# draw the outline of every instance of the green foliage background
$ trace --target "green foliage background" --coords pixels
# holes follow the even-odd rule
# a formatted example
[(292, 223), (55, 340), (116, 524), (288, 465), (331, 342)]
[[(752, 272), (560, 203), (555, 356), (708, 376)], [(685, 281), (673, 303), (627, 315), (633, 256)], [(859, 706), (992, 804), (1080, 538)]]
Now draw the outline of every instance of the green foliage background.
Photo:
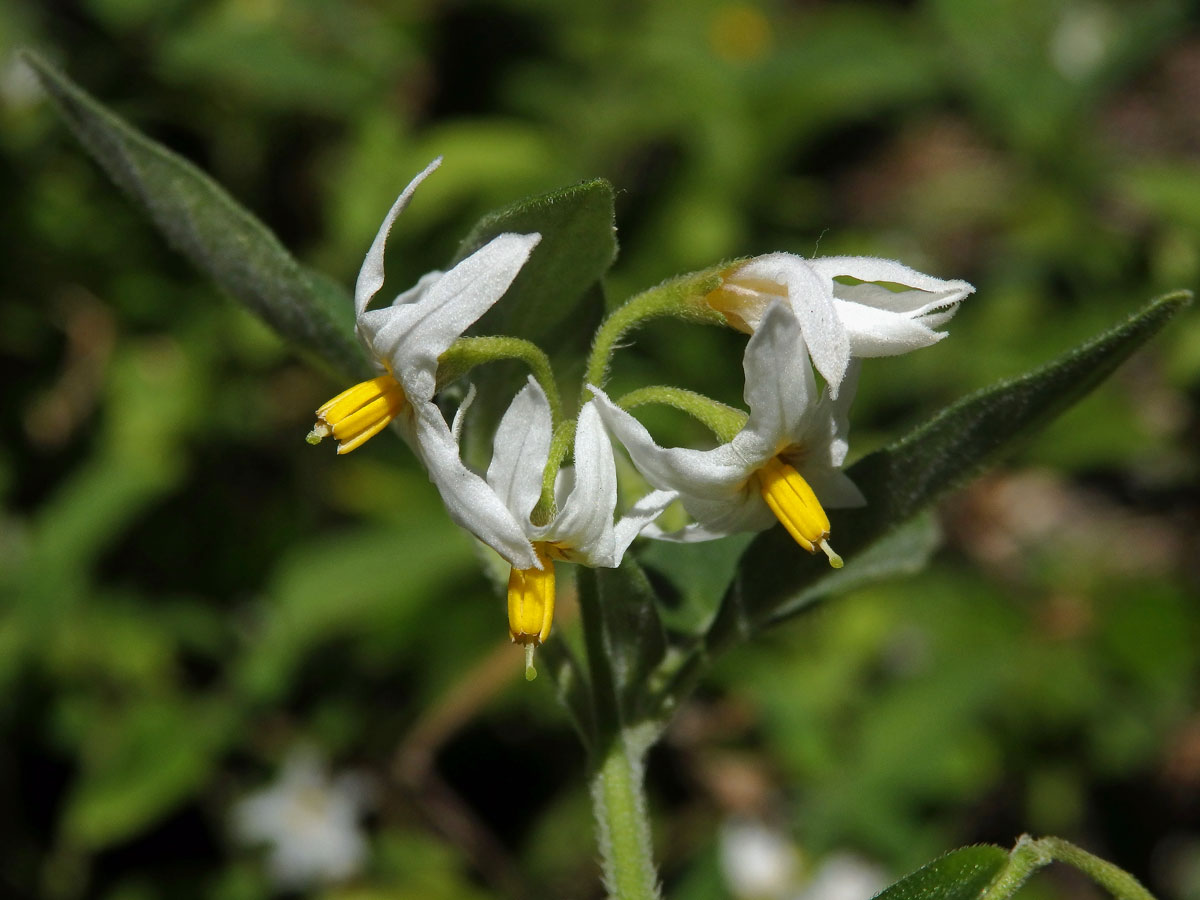
[[(525, 685), (495, 593), (404, 447), (387, 437), (342, 460), (302, 443), (315, 407), (342, 386), (308, 366), (171, 252), (85, 156), (13, 60), (17, 46), (37, 47), (114, 109), (206, 170), (267, 223), (303, 262), (348, 286), (393, 195), (437, 153), (447, 159), (404, 216), (390, 246), (396, 284), (449, 261), (479, 215), (524, 196), (599, 176), (616, 185), (620, 254), (607, 286), (610, 301), (720, 258), (777, 250), (882, 255), (979, 287), (935, 349), (865, 365), (851, 452), (860, 456), (960, 394), (1024, 371), (1108, 325), (1155, 293), (1196, 284), (1200, 261), (1200, 36), (1191, 2), (932, 0), (910, 3), (427, 3), (91, 0), (47, 5), (0, 3), (0, 215), (5, 218), (0, 306), (0, 895), (59, 897), (262, 897), (269, 891), (257, 857), (228, 837), (230, 804), (267, 781), (298, 740), (380, 778), (370, 866), (347, 896), (435, 898), (597, 896), (597, 879), (580, 753), (547, 684)], [(724, 897), (714, 850), (718, 823), (738, 815), (783, 824), (809, 860), (851, 848), (900, 875), (954, 845), (1053, 830), (1128, 868), (1165, 896), (1200, 897), (1200, 573), (1197, 569), (1200, 319), (1190, 313), (1012, 461), (943, 505), (944, 546), (929, 569), (904, 581), (849, 593), (723, 658), (650, 761), (651, 798), (669, 897)], [(730, 403), (740, 398), (739, 336), (658, 323), (617, 357), (617, 384), (671, 378)], [(1026, 890), (1039, 896), (1078, 897), (1078, 884), (1049, 876)], [(689, 424), (666, 416), (658, 425), (693, 441)]]

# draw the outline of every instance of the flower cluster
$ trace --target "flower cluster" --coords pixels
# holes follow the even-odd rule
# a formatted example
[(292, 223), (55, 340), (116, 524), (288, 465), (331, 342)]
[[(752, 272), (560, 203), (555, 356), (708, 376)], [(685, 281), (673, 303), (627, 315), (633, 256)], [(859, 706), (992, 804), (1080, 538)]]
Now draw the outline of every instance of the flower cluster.
[[(648, 291), (609, 319), (625, 330), (638, 324), (639, 312), (719, 322), (749, 334), (743, 361), (747, 414), (677, 388), (646, 388), (614, 401), (597, 382), (584, 385), (575, 421), (558, 421), (557, 388), (544, 372), (536, 372), (512, 399), (494, 434), (491, 462), (482, 476), (462, 461), (460, 440), (466, 406), (448, 423), (436, 401), (440, 362), (468, 328), (505, 294), (540, 242), (540, 234), (500, 234), (446, 272), (430, 272), (386, 307), (368, 309), (383, 284), (385, 244), (392, 225), (420, 183), (441, 163), (437, 160), (411, 182), (389, 211), (362, 265), (355, 291), (357, 333), (379, 376), (350, 388), (318, 409), (311, 442), (333, 435), (340, 453), (349, 452), (392, 423), (425, 466), (452, 519), (502, 556), (512, 567), (508, 586), (509, 636), (526, 647), (527, 675), (532, 678), (532, 652), (550, 634), (555, 604), (555, 561), (616, 568), (635, 537), (698, 542), (781, 523), (802, 548), (825, 554), (834, 567), (843, 563), (829, 543), (830, 523), (824, 508), (860, 505), (866, 500), (841, 469), (847, 455), (847, 418), (861, 358), (899, 354), (933, 344), (946, 335), (937, 330), (974, 289), (966, 282), (937, 279), (892, 261), (861, 257), (806, 259), (782, 252), (714, 269), (706, 289), (665, 299)], [(661, 447), (629, 410), (645, 402), (668, 403), (691, 413), (711, 428), (720, 444), (709, 450)], [(617, 518), (617, 475), (611, 438), (619, 440), (651, 489)], [(654, 521), (677, 500), (693, 521), (678, 531), (666, 532)], [(592, 352), (610, 355), (617, 342), (611, 334)], [(608, 357), (589, 361), (588, 373), (606, 372)], [(573, 442), (573, 466), (561, 465)]]

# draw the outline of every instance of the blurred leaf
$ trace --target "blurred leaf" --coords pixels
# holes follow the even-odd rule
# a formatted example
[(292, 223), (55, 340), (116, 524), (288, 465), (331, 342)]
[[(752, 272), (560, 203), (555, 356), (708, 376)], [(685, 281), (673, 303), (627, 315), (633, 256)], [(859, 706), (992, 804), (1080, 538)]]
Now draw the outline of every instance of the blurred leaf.
[(875, 900), (975, 900), (1008, 862), (1009, 854), (999, 847), (991, 845), (978, 845), (953, 851), (921, 868), (887, 888), (876, 896)]
[(810, 585), (776, 610), (776, 618), (781, 620), (797, 613), (807, 606), (825, 597), (849, 592), (879, 581), (917, 573), (923, 569), (940, 543), (941, 531), (935, 517), (926, 512), (906, 523), (867, 548), (841, 569), (822, 567), (818, 576)]
[(227, 742), (236, 735), (232, 709), (221, 700), (203, 705), (153, 701), (117, 713), (99, 710), (82, 746), (83, 767), (63, 813), (62, 829), (72, 843), (94, 849), (126, 840), (160, 818), (199, 789), (210, 777), (211, 769)]
[[(437, 509), (424, 514), (417, 501), (411, 507), (412, 519), (397, 528), (360, 530), (300, 546), (280, 564), (271, 587), (272, 606), (265, 629), (243, 661), (238, 681), (255, 697), (271, 697), (285, 691), (297, 665), (312, 648), (347, 635), (360, 636), (384, 633), (406, 636), (412, 642), (424, 641), (441, 618), (433, 604), (444, 595), (447, 583), (475, 569), (472, 545)], [(403, 565), (402, 560), (420, 560), (420, 565)]]
[[(1107, 377), (1129, 355), (1158, 332), (1190, 299), (1190, 293), (1180, 292), (1157, 299), (1121, 325), (1064, 354), (1052, 363), (1020, 377), (986, 388), (951, 405), (895, 443), (864, 458), (846, 471), (869, 500), (864, 508), (836, 513), (833, 518), (833, 543), (848, 561), (845, 578), (853, 578), (852, 561), (940, 497), (982, 471), (1015, 443), (1055, 417)], [(705, 643), (710, 651), (799, 610), (820, 592), (815, 580), (828, 575), (822, 567), (786, 564), (788, 560), (806, 558), (782, 529), (771, 529), (758, 536), (742, 558), (741, 570)], [(911, 545), (919, 551), (920, 540)]]
[(365, 361), (352, 332), (352, 305), (347, 294), (327, 280), (305, 270), (289, 255), (271, 232), (213, 181), (193, 165), (132, 128), (36, 54), (25, 52), (22, 57), (34, 70), (75, 136), (123, 191), (147, 214), (173, 247), (183, 253), (222, 288), (257, 314), (280, 334), (344, 374), (353, 376), (365, 371)]

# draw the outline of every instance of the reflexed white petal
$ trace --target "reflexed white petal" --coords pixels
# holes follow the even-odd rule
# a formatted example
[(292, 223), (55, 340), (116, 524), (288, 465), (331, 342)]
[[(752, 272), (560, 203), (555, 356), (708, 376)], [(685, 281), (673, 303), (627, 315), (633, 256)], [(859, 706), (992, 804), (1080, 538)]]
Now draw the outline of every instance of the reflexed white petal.
[[(593, 401), (585, 404), (578, 417), (574, 445), (574, 485), (558, 514), (543, 532), (548, 538), (561, 541), (577, 550), (584, 557), (590, 559), (610, 559), (613, 553), (613, 516), (617, 500), (617, 482), (614, 457), (610, 440)], [(609, 565), (605, 562), (594, 562), (598, 565)]]
[(504, 504), (524, 525), (540, 497), (543, 473), (549, 455), (552, 421), (550, 406), (540, 385), (531, 377), (528, 382), (517, 394), (502, 418), (494, 437), (492, 458), (485, 478)]
[(360, 330), (365, 332), (376, 355), (389, 361), (394, 375), (400, 380), (408, 397), (421, 400), (430, 398), (434, 392), (437, 359), (456, 339), (503, 295), (540, 239), (539, 233), (525, 235), (502, 234), (463, 260), (424, 290), (418, 302), (369, 311), (360, 316)]
[(595, 564), (613, 567), (619, 566), (623, 556), (633, 539), (652, 523), (678, 496), (676, 492), (656, 490), (648, 493), (631, 506), (616, 524), (614, 530), (613, 557), (607, 562)]
[(847, 338), (835, 312), (831, 290), (827, 278), (818, 275), (802, 257), (786, 253), (775, 253), (755, 258), (741, 267), (735, 275), (743, 283), (749, 280), (774, 282), (785, 286), (789, 302), (802, 330), (813, 364), (830, 385), (835, 396), (848, 363), (850, 352)]
[(829, 403), (830, 430), (826, 440), (829, 447), (829, 463), (835, 467), (839, 467), (844, 463), (848, 450), (849, 408), (857, 392), (862, 363), (858, 360), (852, 360), (838, 398)]
[[(773, 454), (787, 436), (800, 433), (816, 394), (816, 388), (800, 326), (789, 306), (776, 302), (768, 309), (746, 347), (743, 364), (745, 373), (744, 399), (750, 410), (749, 419), (739, 437), (753, 435), (758, 437), (766, 453)], [(750, 461), (756, 465), (764, 460), (756, 458)]]
[(438, 489), (451, 519), (497, 551), (513, 566), (521, 569), (541, 568), (522, 525), (484, 479), (469, 470), (460, 459), (458, 446), (440, 413), (432, 403), (424, 402), (413, 405), (415, 446), (427, 469), (430, 479)]
[(361, 316), (367, 305), (384, 283), (384, 265), (385, 247), (390, 230), (396, 219), (408, 204), (417, 187), (441, 164), (443, 158), (439, 156), (411, 181), (394, 203), (382, 223), (360, 269), (355, 288), (355, 308), (356, 316)]
[(641, 531), (642, 536), (652, 539), (683, 543), (703, 542), (721, 538), (740, 532), (760, 531), (772, 526), (777, 521), (756, 490), (746, 490), (720, 506), (713, 504), (708, 505), (685, 502), (685, 506), (696, 521), (676, 531), (666, 532), (655, 524), (650, 524)]
[(724, 444), (706, 452), (681, 448), (665, 448), (658, 446), (643, 425), (627, 412), (614, 405), (600, 389), (591, 387), (598, 410), (607, 427), (625, 447), (637, 468), (653, 487), (668, 490), (676, 490), (681, 494), (718, 500), (729, 497), (739, 491), (752, 468), (732, 444)]
[(948, 335), (944, 332), (933, 331), (926, 320), (842, 300), (835, 300), (834, 304), (846, 330), (852, 355), (861, 358), (897, 355), (932, 345)]
[(418, 303), (433, 285), (441, 279), (445, 273), (439, 270), (431, 270), (420, 277), (415, 285), (399, 294), (390, 305), (395, 306), (408, 305)]
[(921, 307), (948, 305), (960, 302), (974, 292), (974, 287), (966, 281), (942, 279), (919, 272), (897, 261), (873, 257), (843, 256), (818, 258), (809, 261), (812, 268), (823, 277), (830, 279), (839, 276), (848, 276), (863, 282), (885, 282), (904, 286), (918, 293), (913, 294), (908, 291), (893, 291), (875, 284), (849, 285), (834, 284), (835, 296), (842, 297), (897, 312), (917, 312)]

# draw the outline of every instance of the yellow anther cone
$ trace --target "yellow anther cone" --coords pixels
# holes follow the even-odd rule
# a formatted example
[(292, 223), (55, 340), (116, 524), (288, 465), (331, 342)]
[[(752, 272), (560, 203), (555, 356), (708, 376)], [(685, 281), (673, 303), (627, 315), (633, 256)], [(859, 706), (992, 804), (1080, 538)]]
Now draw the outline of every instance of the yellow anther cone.
[(376, 434), (400, 414), (407, 402), (403, 389), (392, 375), (383, 375), (349, 388), (316, 410), (317, 422), (308, 437), (310, 443), (315, 443), (332, 434), (338, 442), (337, 453), (342, 454), (352, 451)]
[(761, 495), (775, 516), (799, 545), (813, 554), (819, 549), (826, 554), (833, 568), (842, 568), (842, 560), (827, 543), (830, 532), (829, 519), (812, 489), (794, 467), (775, 456), (758, 471)]
[(555, 580), (554, 565), (541, 544), (535, 544), (534, 549), (543, 568), (511, 569), (508, 589), (508, 608), (510, 635), (512, 640), (526, 645), (526, 676), (529, 681), (537, 676), (532, 664), (532, 649), (546, 640), (550, 634), (555, 606)]

